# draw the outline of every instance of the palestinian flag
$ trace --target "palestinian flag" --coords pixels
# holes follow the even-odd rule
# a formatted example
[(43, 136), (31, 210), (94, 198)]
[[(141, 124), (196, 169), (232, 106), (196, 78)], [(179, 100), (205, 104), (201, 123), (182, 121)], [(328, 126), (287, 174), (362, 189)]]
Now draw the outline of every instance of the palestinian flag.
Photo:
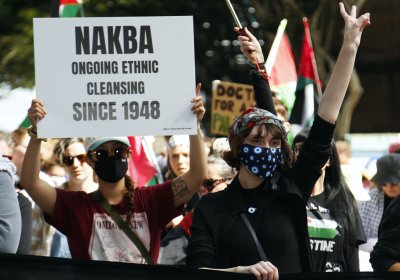
[[(321, 95), (320, 83), (316, 66), (313, 48), (312, 46), (309, 27), (307, 18), (303, 18), (304, 32), (304, 36), (301, 57), (299, 67), (299, 71), (297, 85), (296, 87), (295, 100), (289, 121), (291, 125), (292, 130), (295, 136), (302, 128), (311, 126), (314, 116), (315, 109), (317, 106), (319, 98)], [(318, 94), (317, 96), (314, 90), (317, 90)]]
[(84, 16), (83, 11), (83, 6), (82, 4), (83, 0), (53, 0), (52, 5), (52, 16), (55, 17), (76, 17), (80, 16), (82, 17)]
[(288, 113), (290, 114), (295, 98), (295, 92), (297, 80), (296, 66), (289, 40), (285, 32), (285, 29), (287, 24), (287, 20), (283, 19), (279, 26), (274, 40), (266, 61), (265, 65), (267, 73), (271, 78), (269, 82), (271, 87), (271, 90), (276, 93), (276, 97), (282, 100), (288, 108)]
[(162, 176), (156, 176), (161, 174), (154, 152), (150, 145), (147, 141), (145, 137), (135, 136), (130, 136), (128, 137), (131, 147), (132, 155), (129, 160), (128, 165), (128, 173), (131, 177), (134, 182), (134, 186), (142, 186), (149, 185), (149, 182), (154, 178), (155, 182), (152, 182), (150, 185), (163, 182)]
[(308, 217), (307, 219), (308, 223), (308, 228), (309, 236), (310, 238), (329, 239), (334, 239), (337, 235), (341, 234), (337, 231), (338, 225), (336, 221), (332, 220), (323, 219), (321, 220)]

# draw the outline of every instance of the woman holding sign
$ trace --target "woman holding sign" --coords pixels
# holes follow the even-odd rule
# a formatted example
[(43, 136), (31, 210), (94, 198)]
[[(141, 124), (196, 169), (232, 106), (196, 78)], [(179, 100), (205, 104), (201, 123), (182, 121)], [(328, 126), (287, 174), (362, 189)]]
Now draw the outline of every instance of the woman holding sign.
[(228, 137), (231, 151), (224, 154), (225, 161), (240, 172), (225, 191), (209, 195), (200, 200), (195, 212), (191, 230), (192, 236), (188, 249), (188, 265), (200, 268), (210, 268), (234, 272), (252, 274), (259, 279), (278, 279), (280, 273), (313, 272), (307, 228), (306, 203), (316, 182), (320, 176), (322, 167), (326, 164), (330, 155), (331, 141), (339, 111), (344, 98), (354, 64), (363, 29), (370, 23), (368, 13), (356, 18), (356, 6), (353, 7), (349, 16), (340, 2), (340, 12), (345, 21), (344, 40), (337, 62), (320, 103), (318, 112), (308, 137), (305, 141), (296, 162), (292, 165), (292, 153), (286, 138), (286, 132), (282, 123), (273, 113), (257, 108), (251, 108), (242, 113), (232, 125)]
[[(134, 187), (131, 178), (126, 174), (128, 167), (128, 158), (131, 154), (128, 137), (114, 137), (92, 138), (86, 139), (86, 161), (94, 170), (98, 178), (99, 185), (98, 191), (90, 194), (83, 192), (69, 192), (51, 187), (39, 179), (40, 157), (41, 140), (36, 137), (36, 130), (37, 122), (45, 117), (46, 111), (43, 103), (39, 100), (33, 100), (28, 112), (32, 127), (31, 133), (32, 137), (28, 146), (22, 170), (21, 182), (35, 202), (39, 205), (44, 212), (47, 221), (67, 236), (72, 257), (76, 259), (83, 259), (102, 260), (153, 264), (158, 256), (161, 232), (169, 221), (180, 214), (182, 206), (198, 190), (206, 177), (207, 169), (204, 147), (199, 130), (197, 135), (190, 135), (190, 155), (193, 159), (190, 163), (190, 170), (171, 181), (150, 187)], [(200, 95), (200, 83), (196, 89), (196, 96), (192, 101), (192, 112), (197, 115), (198, 125), (203, 118), (205, 111)]]

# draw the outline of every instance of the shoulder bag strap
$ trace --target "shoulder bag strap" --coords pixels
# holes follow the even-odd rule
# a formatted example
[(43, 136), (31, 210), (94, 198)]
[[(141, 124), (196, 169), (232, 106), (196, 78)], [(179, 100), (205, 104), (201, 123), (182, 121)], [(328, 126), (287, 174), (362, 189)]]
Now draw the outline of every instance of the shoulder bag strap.
[(100, 192), (96, 191), (92, 193), (92, 197), (103, 206), (106, 211), (112, 218), (117, 224), (122, 231), (128, 236), (138, 249), (142, 255), (145, 260), (147, 264), (153, 264), (153, 260), (145, 247), (143, 243), (131, 229), (128, 224), (128, 223), (123, 220), (120, 216), (111, 206), (104, 198)]
[(245, 213), (241, 213), (240, 215), (243, 221), (250, 232), (253, 239), (255, 243), (260, 256), (263, 261), (268, 261), (268, 260), (264, 251), (260, 243), (254, 230), (247, 217)]

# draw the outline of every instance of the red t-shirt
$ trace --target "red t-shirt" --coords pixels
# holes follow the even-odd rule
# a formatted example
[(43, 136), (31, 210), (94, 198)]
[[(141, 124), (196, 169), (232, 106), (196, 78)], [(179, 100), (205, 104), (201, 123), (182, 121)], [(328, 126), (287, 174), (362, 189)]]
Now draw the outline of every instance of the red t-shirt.
[[(53, 216), (45, 215), (46, 221), (67, 236), (72, 257), (76, 259), (84, 259), (113, 261), (137, 263), (145, 263), (139, 251), (133, 243), (106, 212), (101, 205), (94, 201), (90, 194), (83, 192), (70, 192), (57, 188), (57, 197)], [(160, 244), (160, 236), (166, 224), (181, 213), (181, 207), (175, 208), (171, 188), (171, 180), (162, 184), (149, 187), (141, 187), (135, 188), (134, 203), (134, 213), (131, 220), (131, 227), (135, 234), (140, 238), (155, 262), (158, 256)], [(126, 221), (126, 203), (123, 201), (117, 205), (112, 206)]]

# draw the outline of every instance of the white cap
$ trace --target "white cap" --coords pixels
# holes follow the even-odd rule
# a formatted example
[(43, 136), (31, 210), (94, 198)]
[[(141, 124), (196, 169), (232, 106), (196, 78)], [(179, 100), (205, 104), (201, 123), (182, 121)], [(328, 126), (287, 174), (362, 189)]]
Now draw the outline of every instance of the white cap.
[(99, 138), (93, 137), (89, 137), (85, 139), (85, 147), (86, 153), (87, 153), (96, 149), (103, 144), (107, 142), (114, 141), (120, 142), (128, 146), (130, 146), (130, 143), (128, 137), (103, 137)]
[(184, 146), (189, 147), (190, 145), (189, 136), (187, 135), (174, 135), (170, 137), (167, 145), (167, 149), (168, 151), (178, 146)]

